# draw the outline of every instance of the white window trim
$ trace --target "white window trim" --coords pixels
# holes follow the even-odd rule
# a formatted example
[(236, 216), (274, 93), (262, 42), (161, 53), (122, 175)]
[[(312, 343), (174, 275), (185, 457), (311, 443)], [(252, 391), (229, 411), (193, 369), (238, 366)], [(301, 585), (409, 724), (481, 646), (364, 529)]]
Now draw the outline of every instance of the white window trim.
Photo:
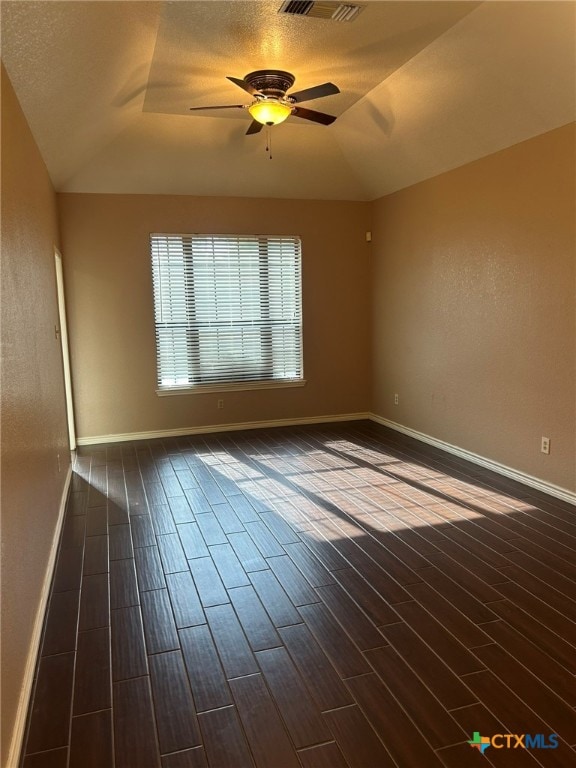
[(162, 389), (157, 389), (156, 393), (159, 397), (189, 395), (196, 395), (220, 392), (259, 390), (293, 388), (304, 387), (307, 383), (306, 379), (300, 379), (296, 380), (287, 380), (240, 383), (236, 384), (232, 383), (228, 383), (220, 385), (197, 385), (189, 387), (169, 387)]

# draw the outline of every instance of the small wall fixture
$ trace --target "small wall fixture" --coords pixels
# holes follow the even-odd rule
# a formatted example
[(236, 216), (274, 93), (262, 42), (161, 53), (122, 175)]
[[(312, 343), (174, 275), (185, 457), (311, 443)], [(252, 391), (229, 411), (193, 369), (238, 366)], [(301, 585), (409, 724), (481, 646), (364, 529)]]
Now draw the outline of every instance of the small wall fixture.
[(249, 106), (248, 110), (253, 119), (262, 124), (270, 126), (278, 124), (284, 121), (292, 112), (292, 108), (289, 104), (273, 99), (259, 99)]

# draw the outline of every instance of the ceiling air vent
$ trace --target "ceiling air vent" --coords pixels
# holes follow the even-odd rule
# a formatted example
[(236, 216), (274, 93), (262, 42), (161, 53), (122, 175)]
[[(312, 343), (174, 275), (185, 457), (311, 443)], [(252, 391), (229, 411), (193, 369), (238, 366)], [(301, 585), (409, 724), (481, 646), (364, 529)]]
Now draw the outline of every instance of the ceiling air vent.
[(355, 20), (364, 7), (363, 5), (335, 2), (328, 0), (324, 1), (308, 0), (286, 0), (282, 4), (278, 12), (284, 14), (313, 17), (342, 22), (347, 22)]

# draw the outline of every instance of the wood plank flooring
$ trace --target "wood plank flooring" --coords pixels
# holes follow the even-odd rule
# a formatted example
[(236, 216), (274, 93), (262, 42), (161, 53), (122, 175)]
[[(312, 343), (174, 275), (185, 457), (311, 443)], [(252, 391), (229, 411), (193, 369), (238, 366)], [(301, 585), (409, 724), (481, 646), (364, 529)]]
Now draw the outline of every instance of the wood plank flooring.
[[(574, 507), (368, 422), (355, 422), (83, 447), (78, 450), (38, 665), (21, 768), (466, 768), (470, 766), (576, 766), (576, 515)], [(558, 735), (558, 748), (489, 747), (483, 755), (468, 744), (475, 734)]]

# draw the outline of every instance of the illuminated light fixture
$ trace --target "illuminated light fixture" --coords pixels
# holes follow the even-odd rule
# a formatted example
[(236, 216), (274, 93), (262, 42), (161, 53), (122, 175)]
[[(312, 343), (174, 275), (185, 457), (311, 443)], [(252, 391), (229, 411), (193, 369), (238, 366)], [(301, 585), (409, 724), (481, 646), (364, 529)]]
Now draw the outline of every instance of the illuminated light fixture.
[(252, 118), (263, 125), (275, 125), (284, 121), (292, 112), (292, 108), (289, 104), (273, 99), (260, 99), (251, 104), (248, 108), (248, 110)]

